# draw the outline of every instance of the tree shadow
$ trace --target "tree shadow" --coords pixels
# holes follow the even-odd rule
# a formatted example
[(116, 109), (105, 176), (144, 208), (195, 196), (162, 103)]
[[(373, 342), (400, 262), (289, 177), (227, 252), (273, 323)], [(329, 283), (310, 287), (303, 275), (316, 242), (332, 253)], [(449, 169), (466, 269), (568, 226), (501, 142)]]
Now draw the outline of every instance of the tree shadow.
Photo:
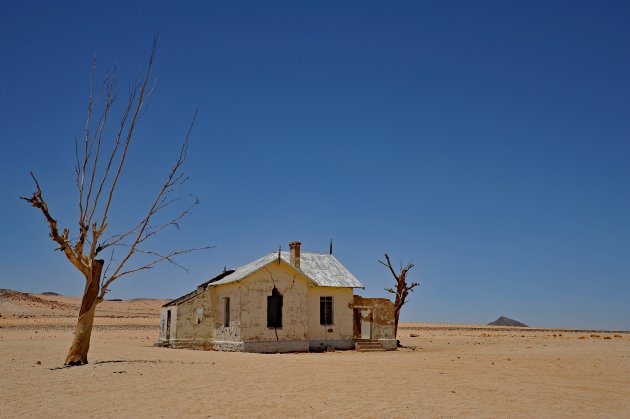
[[(97, 365), (105, 364), (124, 363), (154, 364), (174, 364), (193, 365), (197, 365), (208, 364), (212, 366), (216, 364), (216, 362), (194, 362), (162, 360), (101, 360), (88, 364), (80, 365), (82, 366)], [(51, 368), (49, 370), (61, 370), (80, 366), (64, 365), (59, 367)]]

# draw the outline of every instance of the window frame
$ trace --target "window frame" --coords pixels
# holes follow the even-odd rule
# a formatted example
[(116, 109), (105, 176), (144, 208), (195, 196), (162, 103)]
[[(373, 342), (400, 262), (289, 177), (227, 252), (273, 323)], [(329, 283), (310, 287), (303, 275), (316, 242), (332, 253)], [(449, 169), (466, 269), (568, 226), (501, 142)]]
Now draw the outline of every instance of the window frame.
[(229, 327), (231, 318), (230, 317), (230, 297), (225, 297), (224, 300), (224, 327)]
[(204, 313), (204, 308), (202, 307), (196, 307), (195, 312), (195, 323), (196, 325), (200, 325), (203, 321)]
[(283, 295), (279, 292), (275, 286), (274, 287), (271, 295), (267, 296), (267, 327), (274, 329), (281, 329), (282, 327)]
[[(333, 296), (320, 296), (320, 325), (325, 326), (329, 326), (334, 325), (334, 300)], [(327, 312), (327, 308), (329, 309)]]

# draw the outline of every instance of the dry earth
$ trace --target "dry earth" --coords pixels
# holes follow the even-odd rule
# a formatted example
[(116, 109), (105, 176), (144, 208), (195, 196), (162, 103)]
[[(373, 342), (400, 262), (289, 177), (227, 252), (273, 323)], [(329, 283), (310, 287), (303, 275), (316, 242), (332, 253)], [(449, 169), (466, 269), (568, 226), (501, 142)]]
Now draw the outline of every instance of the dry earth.
[(571, 416), (630, 417), (630, 333), (596, 333), (417, 324), (402, 324), (401, 342), (408, 347), (395, 352), (377, 353), (340, 352), (313, 354), (277, 354), (271, 355), (164, 349), (151, 346), (158, 335), (158, 312), (161, 300), (145, 300), (104, 303), (99, 309), (92, 341), (91, 364), (82, 367), (60, 368), (72, 335), (72, 317), (78, 308), (78, 300), (70, 297), (38, 295), (20, 302), (5, 295), (0, 302), (0, 417), (78, 417), (271, 416), (459, 416), (492, 417), (518, 416), (561, 417)]

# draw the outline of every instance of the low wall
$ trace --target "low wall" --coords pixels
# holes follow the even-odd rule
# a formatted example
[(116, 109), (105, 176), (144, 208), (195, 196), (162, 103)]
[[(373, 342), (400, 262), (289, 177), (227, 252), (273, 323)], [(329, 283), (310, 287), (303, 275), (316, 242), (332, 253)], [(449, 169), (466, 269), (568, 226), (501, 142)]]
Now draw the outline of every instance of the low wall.
[(215, 341), (212, 345), (212, 350), (218, 351), (235, 352), (241, 352), (245, 350), (243, 342), (227, 341)]
[(355, 343), (353, 339), (349, 340), (309, 340), (309, 350), (319, 351), (324, 350), (329, 346), (333, 346), (335, 349), (344, 350), (351, 350), (355, 348)]
[[(372, 309), (371, 338), (380, 340), (385, 339), (395, 339), (395, 330), (394, 305), (390, 300), (383, 298), (364, 298), (358, 295), (354, 295), (353, 307), (358, 308), (368, 308)], [(361, 337), (360, 322), (355, 317), (354, 334), (355, 338)]]
[(248, 352), (263, 353), (292, 352), (308, 352), (309, 348), (309, 341), (303, 340), (295, 340), (291, 341), (251, 341), (243, 342), (244, 346), (244, 351)]
[[(355, 340), (323, 340), (263, 341), (249, 341), (245, 342), (223, 341), (215, 341), (195, 339), (173, 339), (166, 341), (159, 339), (154, 346), (182, 349), (210, 350), (232, 352), (275, 353), (321, 351), (331, 346), (338, 350), (353, 350), (355, 347)], [(379, 341), (386, 350), (395, 350), (398, 342), (394, 339), (379, 339)]]
[(378, 342), (387, 350), (397, 350), (397, 340), (395, 339), (378, 339)]
[(168, 341), (158, 341), (156, 345), (159, 346), (169, 347), (177, 349), (190, 349), (211, 350), (213, 346), (213, 342), (211, 340), (189, 339), (172, 339)]

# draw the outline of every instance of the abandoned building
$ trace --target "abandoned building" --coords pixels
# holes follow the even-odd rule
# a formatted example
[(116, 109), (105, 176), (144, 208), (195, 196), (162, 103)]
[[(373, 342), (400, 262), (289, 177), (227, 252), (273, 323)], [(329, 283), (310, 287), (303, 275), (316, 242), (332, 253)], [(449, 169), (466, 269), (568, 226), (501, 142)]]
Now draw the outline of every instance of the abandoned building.
[(363, 298), (353, 293), (354, 289), (364, 287), (332, 254), (332, 247), (329, 253), (301, 253), (300, 242), (291, 242), (289, 255), (280, 251), (269, 254), (234, 270), (227, 270), (200, 285), (194, 291), (163, 305), (161, 312), (160, 336), (157, 345), (170, 347), (255, 352), (294, 352), (330, 349), (352, 349), (363, 350), (393, 350), (397, 348), (394, 333), (393, 303), (386, 299)]

